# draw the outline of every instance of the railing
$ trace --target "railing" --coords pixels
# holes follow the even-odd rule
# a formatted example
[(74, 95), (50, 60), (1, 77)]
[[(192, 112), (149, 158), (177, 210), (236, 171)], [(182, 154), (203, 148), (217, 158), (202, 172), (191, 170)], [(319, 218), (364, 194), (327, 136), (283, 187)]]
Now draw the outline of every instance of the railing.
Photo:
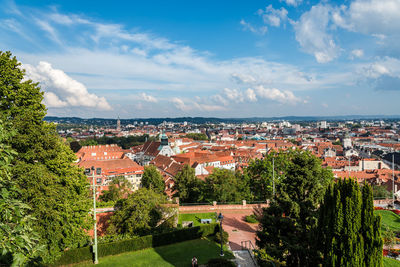
[(256, 260), (254, 255), (253, 250), (255, 250), (255, 248), (252, 242), (250, 241), (252, 240), (244, 240), (246, 241), (241, 241), (241, 249), (243, 250), (247, 250), (249, 253), (255, 266), (258, 266), (258, 264)]

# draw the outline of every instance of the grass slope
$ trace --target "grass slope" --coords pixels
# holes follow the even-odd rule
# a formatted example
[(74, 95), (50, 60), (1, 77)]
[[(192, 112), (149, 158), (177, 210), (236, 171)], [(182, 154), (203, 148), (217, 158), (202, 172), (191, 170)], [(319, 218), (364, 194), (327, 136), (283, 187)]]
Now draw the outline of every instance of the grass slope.
[(178, 222), (178, 226), (181, 226), (183, 221), (193, 221), (194, 226), (198, 226), (201, 225), (201, 219), (212, 219), (212, 223), (216, 222), (216, 217), (215, 212), (210, 212), (212, 213), (202, 213), (184, 214), (179, 214)]
[(399, 267), (400, 265), (400, 261), (398, 261), (394, 259), (386, 257), (384, 257), (383, 260), (383, 266), (386, 267)]
[[(196, 256), (199, 264), (204, 264), (213, 258), (219, 258), (220, 248), (215, 242), (207, 239), (197, 239), (195, 240), (187, 241), (170, 245), (138, 251), (120, 254), (121, 255), (110, 256), (104, 257), (99, 259), (99, 264), (95, 266), (122, 266), (120, 267), (129, 266), (151, 267), (174, 266), (191, 266), (191, 260), (193, 256)], [(226, 247), (224, 253), (225, 254), (224, 258), (233, 259), (234, 257), (230, 251), (229, 252)], [(74, 266), (84, 267), (93, 266), (92, 262), (86, 262), (75, 265)]]
[(394, 231), (400, 231), (400, 216), (391, 211), (385, 210), (375, 210), (374, 213), (377, 214), (381, 215), (382, 219), (381, 221), (382, 223), (382, 230), (386, 230), (386, 226), (393, 230)]

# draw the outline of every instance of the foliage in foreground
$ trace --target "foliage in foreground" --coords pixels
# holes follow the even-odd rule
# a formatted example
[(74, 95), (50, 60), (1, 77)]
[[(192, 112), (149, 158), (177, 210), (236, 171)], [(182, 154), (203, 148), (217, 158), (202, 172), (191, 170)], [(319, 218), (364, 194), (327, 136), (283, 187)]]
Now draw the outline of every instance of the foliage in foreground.
[(318, 248), (315, 241), (318, 217), (318, 208), (323, 196), (325, 189), (331, 182), (333, 178), (332, 172), (321, 167), (321, 161), (310, 153), (298, 150), (292, 152), (288, 155), (291, 159), (286, 164), (286, 172), (282, 174), (281, 180), (277, 185), (276, 194), (269, 207), (264, 210), (263, 215), (260, 221), (260, 229), (257, 233), (257, 238), (256, 243), (260, 249), (264, 249), (275, 259), (286, 262), (289, 266), (314, 266), (318, 260)]
[(0, 115), (13, 125), (16, 133), (10, 141), (11, 148), (18, 153), (12, 162), (11, 174), (12, 178), (20, 192), (19, 199), (22, 203), (30, 206), (31, 210), (26, 210), (26, 214), (37, 218), (32, 223), (32, 228), (39, 236), (39, 244), (45, 248), (38, 255), (38, 260), (47, 263), (55, 260), (64, 249), (76, 247), (87, 243), (87, 236), (85, 230), (90, 227), (89, 218), (90, 204), (88, 182), (81, 169), (73, 165), (76, 157), (70, 149), (59, 137), (53, 125), (42, 121), (46, 113), (46, 107), (42, 104), (43, 98), (43, 93), (38, 85), (30, 80), (24, 80), (25, 72), (20, 68), (20, 64), (15, 57), (12, 57), (10, 52), (0, 52)]
[(0, 253), (0, 264), (10, 264), (13, 266), (22, 266), (29, 260), (35, 257), (42, 249), (38, 246), (39, 236), (33, 230), (32, 224), (35, 219), (33, 216), (29, 215), (30, 207), (19, 200), (20, 196), (20, 192), (16, 186), (15, 182), (11, 178), (11, 163), (16, 154), (8, 144), (13, 132), (5, 129), (4, 123), (0, 119)]
[(382, 251), (383, 243), (380, 231), (381, 224), (381, 220), (380, 216), (375, 216), (373, 208), (373, 196), (371, 186), (367, 184), (360, 188), (357, 182), (351, 179), (341, 180), (330, 186), (325, 195), (324, 201), (321, 207), (319, 226), (320, 246), (323, 253), (323, 266), (382, 266)]

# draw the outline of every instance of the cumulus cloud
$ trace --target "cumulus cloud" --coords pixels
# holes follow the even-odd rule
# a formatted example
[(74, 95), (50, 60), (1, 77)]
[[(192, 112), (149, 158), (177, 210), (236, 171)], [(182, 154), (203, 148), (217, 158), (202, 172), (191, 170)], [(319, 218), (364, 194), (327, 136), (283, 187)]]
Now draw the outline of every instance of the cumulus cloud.
[(145, 93), (141, 93), (140, 95), (140, 99), (145, 100), (143, 101), (155, 103), (159, 101), (154, 97)]
[(247, 99), (251, 102), (256, 102), (257, 100), (257, 98), (254, 90), (250, 88), (248, 88), (245, 93)]
[(294, 104), (300, 101), (301, 100), (292, 93), (294, 92), (288, 91), (282, 91), (278, 89), (274, 88), (267, 88), (261, 85), (255, 87), (255, 91), (259, 97), (279, 102), (280, 103), (287, 103)]
[(327, 33), (330, 20), (331, 8), (320, 4), (319, 5), (313, 6), (310, 11), (303, 13), (299, 21), (294, 24), (296, 39), (304, 51), (310, 54), (313, 54), (318, 63), (325, 63), (331, 61), (337, 57), (340, 51), (340, 49), (335, 43), (331, 34)]
[(375, 34), (392, 35), (393, 33), (400, 34), (400, 1), (396, 0), (354, 0), (348, 8), (344, 6), (334, 12), (333, 17), (334, 21), (337, 25), (352, 31), (354, 31), (366, 34)]
[(264, 23), (268, 24), (275, 27), (278, 27), (287, 20), (287, 16), (288, 12), (285, 8), (281, 7), (281, 9), (274, 9), (271, 4), (264, 9), (266, 10), (258, 10), (258, 14), (263, 18)]
[(36, 67), (28, 64), (24, 64), (23, 67), (26, 71), (27, 78), (39, 83), (45, 92), (44, 97), (45, 104), (49, 107), (87, 107), (102, 110), (111, 110), (111, 107), (104, 97), (99, 97), (94, 94), (90, 94), (85, 86), (81, 83), (73, 79), (61, 70), (53, 68), (50, 63), (41, 61)]
[(243, 102), (244, 98), (243, 97), (243, 93), (237, 89), (224, 88), (223, 91), (225, 96), (230, 100), (238, 103), (239, 102)]
[(378, 61), (363, 65), (359, 68), (358, 73), (362, 80), (377, 90), (400, 90), (400, 60), (394, 58), (386, 57)]

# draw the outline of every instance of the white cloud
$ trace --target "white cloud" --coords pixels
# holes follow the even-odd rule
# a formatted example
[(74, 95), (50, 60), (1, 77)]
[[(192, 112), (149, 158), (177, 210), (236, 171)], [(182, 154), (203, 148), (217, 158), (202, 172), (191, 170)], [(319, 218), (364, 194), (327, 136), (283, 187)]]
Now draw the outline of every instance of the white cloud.
[(285, 1), (287, 5), (296, 6), (297, 6), (302, 3), (302, 0), (283, 0)]
[(348, 8), (342, 7), (334, 13), (334, 20), (336, 24), (346, 29), (366, 34), (375, 34), (392, 35), (393, 33), (400, 34), (400, 1), (396, 0), (354, 0)]
[(182, 111), (187, 111), (191, 109), (191, 107), (186, 105), (183, 100), (177, 97), (173, 97), (175, 98), (172, 98), (172, 102), (176, 108)]
[(287, 20), (287, 16), (288, 12), (285, 8), (281, 7), (281, 9), (274, 9), (271, 4), (265, 8), (265, 11), (260, 9), (258, 12), (259, 15), (262, 16), (263, 20), (265, 23), (275, 27), (278, 27)]
[(150, 95), (148, 95), (145, 93), (141, 93), (140, 95), (140, 99), (145, 100), (143, 101), (155, 103), (159, 101), (154, 97)]
[(280, 103), (287, 103), (294, 104), (300, 101), (300, 99), (294, 95), (291, 91), (282, 91), (275, 88), (265, 88), (264, 86), (260, 85), (255, 87), (255, 91), (259, 97), (279, 102)]
[(358, 58), (360, 58), (364, 56), (364, 51), (361, 49), (354, 49), (356, 50), (352, 50), (351, 53), (351, 59)]
[(225, 110), (224, 106), (218, 105), (214, 105), (202, 103), (200, 103), (197, 101), (193, 101), (189, 100), (187, 105), (181, 98), (175, 97), (171, 100), (175, 107), (180, 110), (186, 112), (193, 110), (204, 111), (208, 112)]
[(240, 23), (243, 27), (243, 30), (248, 31), (249, 31), (256, 34), (263, 35), (268, 31), (268, 28), (266, 26), (256, 27), (252, 25), (248, 22), (246, 22), (243, 18), (240, 22)]
[(296, 22), (294, 26), (296, 34), (296, 39), (299, 43), (304, 51), (310, 54), (313, 54), (318, 63), (325, 63), (331, 61), (337, 57), (340, 50), (333, 39), (332, 35), (327, 32), (330, 19), (331, 10), (330, 6), (319, 5), (313, 6), (310, 11), (303, 13), (298, 22)]
[(25, 63), (22, 67), (26, 70), (26, 75), (28, 79), (31, 79), (36, 82), (40, 82), (40, 84), (45, 93), (44, 97), (45, 103), (48, 107), (65, 107), (69, 106), (74, 107), (88, 107), (103, 110), (110, 110), (111, 107), (104, 97), (99, 97), (94, 94), (90, 94), (85, 86), (81, 83), (73, 79), (61, 70), (52, 68), (51, 64), (47, 62), (41, 61), (36, 67)]
[(245, 93), (246, 94), (246, 98), (251, 102), (256, 102), (257, 100), (257, 98), (254, 90), (250, 88), (248, 88)]
[(236, 89), (224, 88), (223, 91), (225, 96), (230, 100), (234, 102), (243, 102), (244, 100), (242, 92)]

